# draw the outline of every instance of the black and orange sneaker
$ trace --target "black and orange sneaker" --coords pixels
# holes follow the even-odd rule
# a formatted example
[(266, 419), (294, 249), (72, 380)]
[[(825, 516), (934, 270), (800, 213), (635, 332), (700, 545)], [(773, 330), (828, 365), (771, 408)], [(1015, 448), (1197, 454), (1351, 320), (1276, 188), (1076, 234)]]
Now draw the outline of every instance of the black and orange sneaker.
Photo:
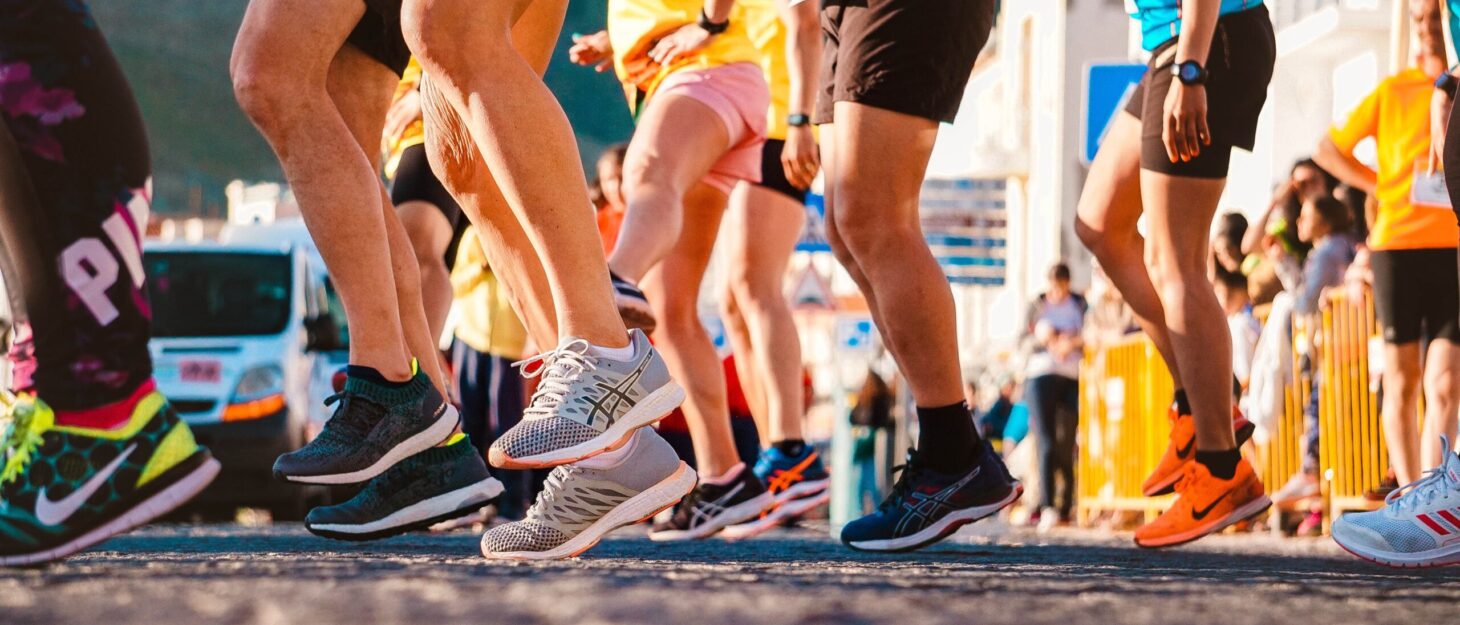
[[(1182, 477), (1184, 467), (1192, 462), (1195, 456), (1195, 425), (1193, 416), (1180, 414), (1173, 403), (1169, 417), (1171, 422), (1170, 442), (1157, 467), (1143, 483), (1142, 493), (1151, 498), (1171, 493), (1176, 482)], [(1233, 427), (1239, 449), (1250, 438), (1255, 430), (1255, 425), (1245, 418), (1234, 404), (1233, 411)]]
[(1212, 475), (1205, 465), (1197, 462), (1188, 462), (1175, 488), (1179, 496), (1168, 510), (1154, 521), (1135, 531), (1135, 541), (1138, 546), (1146, 548), (1168, 547), (1188, 543), (1260, 514), (1271, 505), (1261, 482), (1246, 459), (1241, 459), (1231, 480), (1224, 480)]
[(829, 502), (830, 496), (830, 477), (815, 449), (806, 444), (800, 454), (791, 455), (774, 446), (762, 451), (754, 467), (754, 472), (764, 483), (775, 499), (774, 506), (757, 519), (725, 528), (721, 535), (728, 539), (749, 538), (784, 524), (790, 523), (809, 512)]

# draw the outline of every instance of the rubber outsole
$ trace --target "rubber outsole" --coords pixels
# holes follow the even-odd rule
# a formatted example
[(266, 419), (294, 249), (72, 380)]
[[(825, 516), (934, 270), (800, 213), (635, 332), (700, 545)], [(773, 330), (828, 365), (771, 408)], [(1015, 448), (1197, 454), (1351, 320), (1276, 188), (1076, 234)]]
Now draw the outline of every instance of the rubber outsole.
[(618, 448), (626, 443), (638, 428), (650, 426), (665, 418), (685, 401), (685, 390), (672, 380), (649, 395), (601, 434), (585, 442), (552, 452), (519, 458), (512, 457), (495, 445), (488, 449), (488, 462), (495, 467), (505, 469), (544, 469), (579, 462)]
[(113, 519), (60, 546), (34, 553), (0, 557), (0, 566), (34, 566), (59, 560), (152, 521), (169, 513), (186, 503), (203, 490), (215, 479), (221, 469), (221, 464), (205, 450), (201, 450), (184, 463), (193, 462), (197, 465), (165, 487), (123, 512)]
[(482, 545), (483, 556), (490, 560), (504, 560), (513, 561), (566, 559), (576, 557), (596, 545), (607, 534), (618, 528), (643, 522), (672, 507), (692, 491), (697, 482), (697, 475), (688, 465), (681, 461), (677, 470), (659, 483), (624, 502), (559, 547), (539, 552), (490, 552)]
[(352, 531), (341, 524), (305, 524), (307, 530), (320, 537), (351, 542), (362, 542), (383, 539), (415, 531), (428, 529), (438, 523), (454, 519), (477, 511), (497, 501), (504, 489), (502, 483), (494, 478), (489, 479), (421, 502), (415, 505), (429, 507), (433, 501), (447, 504), (448, 510), (423, 518), (410, 520), (402, 524), (381, 529)]
[(807, 495), (800, 498), (781, 502), (759, 519), (724, 528), (719, 535), (727, 540), (742, 540), (754, 537), (791, 522), (810, 511), (829, 502), (831, 495), (828, 489), (814, 494)]
[(976, 522), (993, 515), (1016, 502), (1022, 495), (1024, 491), (1021, 483), (1016, 482), (1012, 492), (1004, 499), (994, 504), (953, 511), (929, 527), (908, 537), (874, 541), (850, 541), (843, 538), (843, 543), (854, 550), (867, 552), (894, 553), (914, 551), (943, 540), (964, 526)]
[(1231, 526), (1256, 516), (1266, 511), (1271, 505), (1270, 499), (1264, 494), (1237, 509), (1217, 523), (1156, 541), (1149, 541), (1143, 542), (1138, 538), (1133, 541), (1137, 546), (1147, 549), (1156, 549), (1174, 547), (1190, 543), (1219, 532)]
[(447, 403), (441, 417), (424, 430), (408, 438), (393, 448), (365, 469), (335, 474), (309, 475), (289, 475), (277, 470), (273, 472), (277, 479), (293, 483), (327, 485), (342, 485), (364, 483), (376, 477), (404, 459), (431, 448), (447, 440), (455, 431), (460, 419), (459, 413), (455, 407)]

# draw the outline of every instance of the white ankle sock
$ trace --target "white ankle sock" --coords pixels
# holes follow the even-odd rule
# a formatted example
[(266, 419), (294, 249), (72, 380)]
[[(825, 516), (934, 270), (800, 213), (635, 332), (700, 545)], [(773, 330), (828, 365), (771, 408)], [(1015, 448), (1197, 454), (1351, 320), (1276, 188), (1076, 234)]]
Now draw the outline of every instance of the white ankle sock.
[(742, 462), (735, 465), (721, 475), (716, 477), (707, 479), (701, 478), (702, 482), (721, 486), (729, 484), (739, 477), (741, 471), (746, 470), (746, 465)]
[(634, 343), (630, 340), (629, 344), (623, 347), (615, 348), (604, 347), (590, 344), (590, 346), (595, 353), (600, 356), (611, 360), (623, 362), (631, 360), (635, 355)]
[(597, 469), (605, 469), (617, 466), (630, 456), (637, 445), (642, 434), (642, 430), (636, 430), (625, 444), (618, 449), (605, 452), (591, 458), (578, 462), (577, 465), (584, 468)]

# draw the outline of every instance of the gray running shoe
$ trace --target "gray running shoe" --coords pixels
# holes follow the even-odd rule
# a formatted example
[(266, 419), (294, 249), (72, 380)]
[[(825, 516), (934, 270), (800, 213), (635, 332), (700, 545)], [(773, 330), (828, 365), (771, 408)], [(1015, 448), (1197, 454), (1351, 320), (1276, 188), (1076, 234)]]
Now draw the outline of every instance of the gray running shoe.
[[(636, 430), (660, 420), (680, 405), (686, 396), (684, 390), (670, 378), (665, 363), (642, 332), (634, 330), (629, 333), (635, 356), (625, 363), (597, 355), (585, 340), (574, 338), (565, 339), (555, 350), (518, 363), (528, 377), (542, 376), (539, 386), (520, 423), (501, 436), (490, 448), (488, 457), (493, 466), (512, 469), (543, 468), (576, 462), (594, 456), (622, 443)], [(537, 369), (527, 370), (532, 364), (541, 364)]]
[(529, 560), (570, 558), (586, 551), (613, 529), (645, 520), (672, 506), (693, 489), (696, 482), (696, 473), (677, 457), (672, 448), (653, 429), (645, 428), (630, 437), (630, 453), (615, 467), (600, 469), (571, 465), (558, 466), (550, 475), (541, 493), (524, 520), (501, 525), (487, 531), (481, 541), (482, 553), (489, 559)]
[(453, 519), (476, 512), (497, 498), (503, 491), (503, 484), (491, 475), (485, 463), (467, 439), (463, 438), (453, 444), (428, 450), (405, 459), (371, 481), (351, 499), (338, 505), (316, 508), (307, 515), (305, 525), (310, 532), (328, 538), (358, 541), (378, 539), (427, 528), (439, 522)]
[(446, 401), (424, 373), (418, 371), (410, 383), (398, 388), (386, 387), (356, 378), (347, 379), (344, 390), (328, 399), (327, 404), (339, 402), (335, 412), (317, 437), (298, 450), (281, 455), (274, 465), (274, 476), (287, 481), (317, 484), (353, 484), (371, 480), (404, 459), (433, 447), (445, 440), (453, 433), (459, 418), (457, 410)]

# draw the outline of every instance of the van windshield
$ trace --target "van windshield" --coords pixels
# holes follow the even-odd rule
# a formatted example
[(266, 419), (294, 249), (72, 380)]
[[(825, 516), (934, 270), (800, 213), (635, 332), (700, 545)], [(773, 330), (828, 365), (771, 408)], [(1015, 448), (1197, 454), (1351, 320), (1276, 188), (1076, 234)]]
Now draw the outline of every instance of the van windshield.
[(153, 335), (159, 337), (200, 337), (272, 335), (282, 332), (288, 324), (291, 307), (290, 297), (292, 277), (290, 256), (266, 253), (230, 253), (169, 251), (144, 253), (144, 262), (153, 317)]

